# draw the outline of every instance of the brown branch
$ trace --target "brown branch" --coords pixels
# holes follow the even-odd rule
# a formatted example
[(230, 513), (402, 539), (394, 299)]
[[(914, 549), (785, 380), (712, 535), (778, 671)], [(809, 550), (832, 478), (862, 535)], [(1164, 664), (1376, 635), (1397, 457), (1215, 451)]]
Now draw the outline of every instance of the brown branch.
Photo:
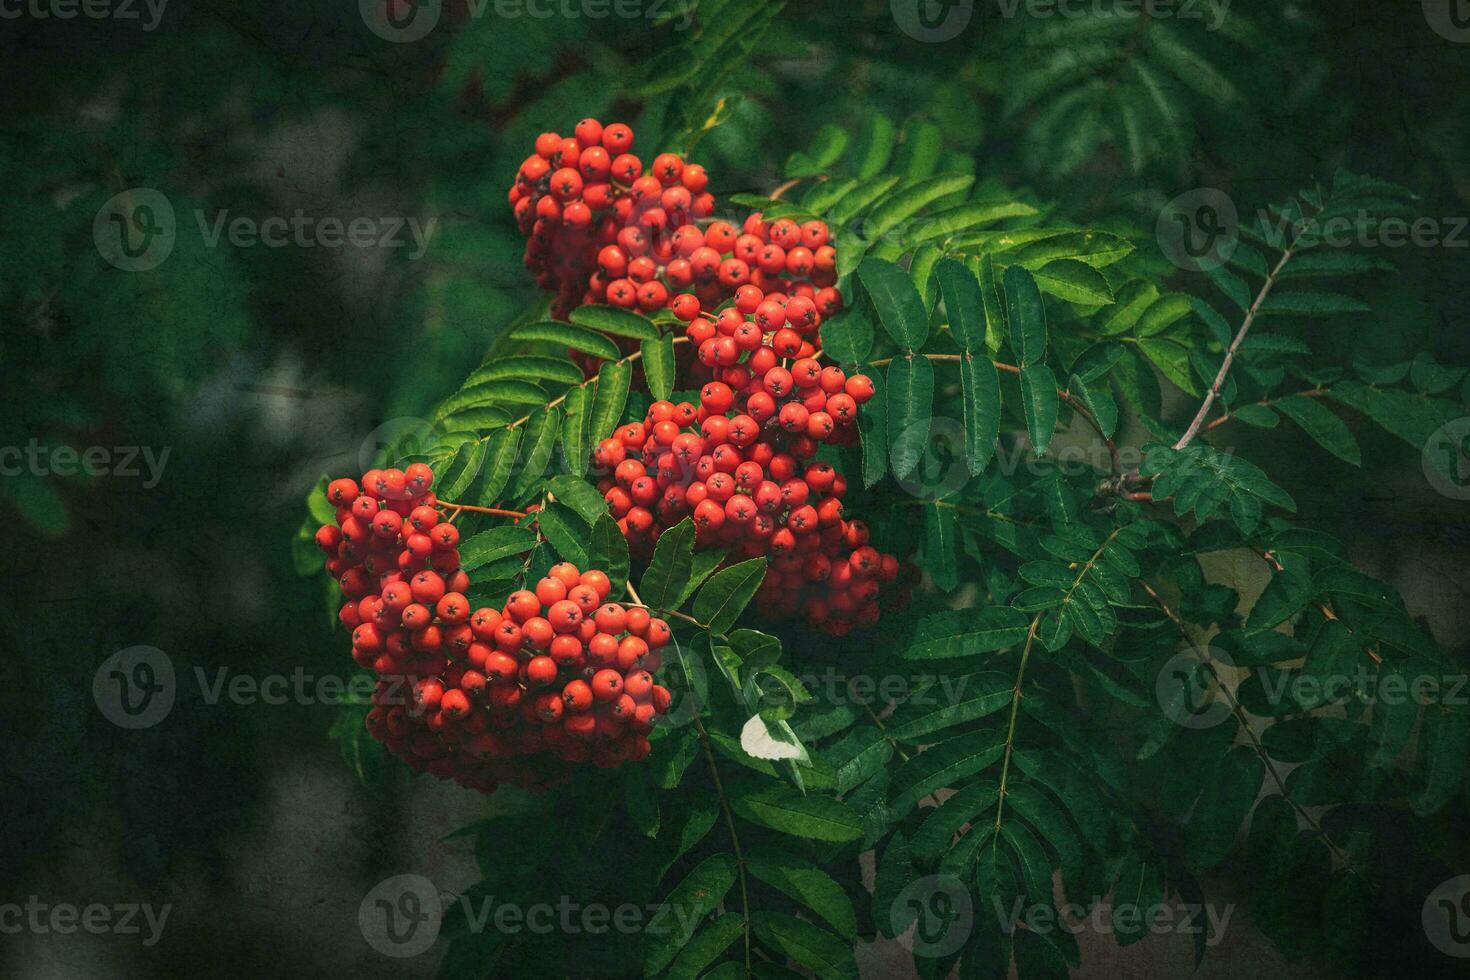
[(1228, 348), (1221, 366), (1210, 388), (1189, 427), (1173, 448), (1178, 451), (1189, 445), (1200, 431), (1225, 381), (1239, 348), (1257, 317), (1261, 307), (1274, 286), (1283, 268), (1295, 253), (1296, 242), (1294, 240), (1284, 251), (1279, 261), (1269, 274), (1246, 314), (1242, 324)]

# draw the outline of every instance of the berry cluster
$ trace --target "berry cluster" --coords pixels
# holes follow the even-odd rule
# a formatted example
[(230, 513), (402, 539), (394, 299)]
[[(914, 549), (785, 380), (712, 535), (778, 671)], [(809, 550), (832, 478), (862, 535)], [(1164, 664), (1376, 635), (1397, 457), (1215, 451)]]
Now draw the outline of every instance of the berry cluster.
[[(561, 319), (579, 304), (607, 302), (650, 312), (669, 304), (671, 289), (657, 277), (676, 256), (676, 237), (687, 229), (698, 230), (692, 222), (712, 215), (716, 199), (705, 189), (709, 179), (703, 168), (668, 152), (657, 156), (646, 174), (642, 160), (630, 152), (635, 137), (631, 128), (619, 122), (605, 126), (591, 117), (577, 124), (574, 137), (545, 132), (536, 139), (535, 152), (523, 162), (508, 196), (521, 231), (528, 239), (524, 259), (542, 287), (555, 293), (551, 313)], [(624, 257), (615, 272), (600, 266), (600, 256), (611, 250)], [(714, 304), (720, 295), (713, 287), (703, 294)]]
[[(596, 447), (593, 460), (603, 474), (598, 485), (635, 553), (647, 554), (664, 529), (692, 516), (699, 545), (730, 547), (736, 557), (769, 556), (770, 564), (761, 589), (761, 608), (781, 618), (801, 613), (810, 625), (837, 635), (877, 622), (880, 585), (898, 579), (900, 562), (870, 546), (867, 525), (842, 514), (846, 480), (831, 464), (814, 458), (821, 443), (847, 443), (854, 437), (857, 406), (875, 393), (870, 379), (821, 365), (809, 354), (810, 344), (785, 325), (764, 337), (760, 325), (731, 308), (722, 313), (719, 328), (705, 319), (694, 321), (722, 332), (700, 343), (701, 357), (717, 376), (700, 390), (700, 404), (655, 401), (642, 422), (626, 425)], [(772, 325), (786, 322), (795, 298), (783, 305), (770, 300), (757, 303)], [(712, 345), (735, 352), (731, 360), (704, 357)], [(776, 344), (792, 355), (809, 350), (785, 368)]]
[(747, 218), (739, 232), (726, 221), (711, 221), (703, 228), (691, 223), (678, 227), (667, 242), (670, 247), (648, 252), (653, 242), (640, 241), (634, 236), (603, 247), (598, 254), (594, 287), (606, 282), (606, 303), (649, 310), (646, 300), (673, 292), (667, 306), (686, 323), (746, 289), (801, 298), (815, 313), (806, 320), (813, 336), (822, 318), (842, 309), (842, 296), (836, 288), (836, 254), (827, 225), (818, 219), (800, 225), (787, 218), (766, 223), (758, 211)]
[(315, 537), (347, 600), (338, 616), (351, 629), (354, 660), (377, 674), (378, 682), (366, 723), (369, 732), (413, 767), (488, 793), (507, 781), (529, 789), (545, 789), (585, 761), (606, 769), (646, 757), (654, 719), (668, 709), (671, 694), (652, 680), (671, 635), (668, 624), (643, 609), (606, 601), (612, 586), (606, 574), (559, 563), (531, 590), (516, 591), (502, 609), (470, 609), (468, 575), (459, 567), (458, 530), (436, 510), (430, 467), (416, 463), (405, 469), (369, 470), (360, 483), (341, 478), (328, 485), (328, 498), (337, 509), (337, 523), (321, 526)]

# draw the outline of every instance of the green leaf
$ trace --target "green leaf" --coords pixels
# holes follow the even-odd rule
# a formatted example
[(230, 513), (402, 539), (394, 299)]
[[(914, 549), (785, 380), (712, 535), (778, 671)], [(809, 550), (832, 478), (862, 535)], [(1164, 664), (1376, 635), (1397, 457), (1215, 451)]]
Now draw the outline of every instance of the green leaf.
[(946, 257), (936, 265), (934, 275), (938, 282), (950, 328), (957, 342), (968, 352), (984, 354), (985, 350), (986, 311), (980, 284), (975, 274), (961, 262)]
[(736, 863), (733, 855), (718, 853), (707, 858), (697, 866), (669, 894), (663, 904), (676, 913), (663, 916), (671, 928), (661, 931), (648, 930), (645, 934), (643, 967), (645, 976), (651, 977), (659, 975), (691, 938), (694, 930), (720, 903), (736, 880)]
[(1032, 364), (1022, 367), (1020, 378), (1023, 411), (1027, 422), (1028, 431), (1037, 456), (1043, 455), (1049, 446), (1056, 427), (1059, 410), (1059, 400), (1055, 375), (1046, 364)]
[(565, 467), (569, 473), (579, 476), (586, 472), (591, 455), (592, 443), (589, 428), (592, 398), (586, 387), (577, 387), (568, 391), (564, 404), (564, 414), (561, 433)]
[(531, 493), (539, 485), (551, 461), (560, 433), (562, 415), (560, 407), (544, 408), (532, 414), (523, 427), (524, 431), (521, 441), (524, 449), (521, 455), (523, 462), (516, 475), (510, 494), (511, 499), (520, 499)]
[(531, 355), (516, 355), (492, 359), (475, 370), (461, 387), (467, 389), (493, 381), (539, 378), (567, 386), (578, 384), (583, 380), (583, 373), (576, 365), (567, 360), (551, 357)]
[(757, 846), (750, 851), (747, 861), (748, 868), (753, 876), (787, 895), (822, 918), (850, 943), (857, 940), (856, 915), (851, 901), (838, 883), (809, 861), (785, 850), (767, 846)]
[(1260, 315), (1284, 315), (1306, 317), (1327, 317), (1372, 311), (1370, 306), (1355, 298), (1327, 292), (1278, 292), (1270, 293), (1259, 309)]
[(609, 361), (617, 360), (621, 353), (615, 343), (598, 333), (586, 329), (552, 321), (546, 321), (513, 328), (509, 335), (512, 340), (555, 343)]
[(835, 316), (823, 321), (820, 328), (820, 334), (823, 352), (840, 364), (858, 364), (866, 360), (871, 352), (874, 340), (874, 328), (864, 308), (848, 308)]
[(970, 202), (931, 215), (907, 232), (905, 236), (911, 244), (917, 245), (940, 239), (946, 239), (1005, 218), (1030, 216), (1036, 213), (1035, 207), (1019, 202)]
[(645, 602), (657, 609), (674, 609), (691, 576), (695, 530), (692, 519), (686, 518), (678, 524), (664, 532), (657, 541), (652, 559), (641, 581), (639, 591)]
[(893, 263), (878, 258), (867, 258), (860, 266), (857, 273), (858, 280), (868, 296), (879, 322), (895, 343), (906, 350), (917, 351), (923, 347), (929, 332), (929, 317), (921, 297), (911, 278)]
[(1059, 259), (1073, 259), (1097, 268), (1108, 266), (1131, 254), (1136, 249), (1127, 240), (1112, 234), (1096, 231), (1070, 231), (1056, 234), (1027, 244), (1004, 258), (1033, 271)]
[(1199, 395), (1199, 389), (1190, 372), (1189, 359), (1189, 348), (1183, 344), (1162, 337), (1144, 338), (1138, 342), (1138, 347), (1168, 380), (1187, 393), (1193, 395)]
[(1110, 304), (1114, 301), (1114, 294), (1106, 279), (1093, 267), (1075, 259), (1059, 259), (1048, 263), (1035, 271), (1034, 276), (1040, 289), (1065, 301), (1084, 306), (1098, 306)]
[(1463, 786), (1467, 755), (1470, 750), (1470, 714), (1460, 705), (1437, 704), (1426, 707), (1422, 728), (1418, 787), (1409, 801), (1414, 813), (1424, 816), (1436, 813), (1458, 794)]
[(702, 972), (706, 978), (713, 977), (714, 973), (703, 973), (713, 961), (724, 953), (744, 933), (744, 917), (736, 912), (726, 912), (705, 926), (687, 943), (662, 976), (664, 980), (695, 980)]
[(851, 944), (812, 924), (789, 915), (771, 912), (756, 912), (751, 917), (752, 927), (761, 941), (823, 978), (844, 978), (856, 980), (859, 975)]
[(610, 513), (604, 511), (593, 521), (587, 550), (589, 567), (605, 571), (612, 583), (613, 589), (610, 598), (621, 594), (628, 577), (630, 560), (627, 541)]
[(1319, 399), (1297, 395), (1285, 398), (1275, 403), (1276, 409), (1294, 421), (1317, 443), (1339, 458), (1355, 466), (1362, 466), (1361, 451), (1357, 442), (1346, 424)]
[(594, 388), (593, 405), (589, 420), (588, 436), (593, 444), (612, 435), (621, 422), (631, 385), (632, 373), (631, 364), (625, 361), (616, 361), (605, 364), (598, 373)]
[(902, 765), (894, 776), (889, 793), (890, 807), (899, 812), (906, 812), (916, 806), (919, 800), (938, 789), (950, 786), (981, 771), (999, 760), (1003, 753), (1005, 741), (1003, 734), (995, 731), (978, 731), (956, 736), (929, 747)]
[(864, 113), (862, 126), (857, 140), (851, 144), (848, 157), (850, 172), (861, 181), (869, 180), (884, 172), (892, 155), (896, 133), (896, 127), (890, 118), (878, 112)]
[(1029, 627), (1029, 619), (1018, 610), (1005, 606), (982, 606), (971, 610), (942, 612), (928, 616), (919, 623), (912, 644), (902, 653), (905, 660), (951, 659), (1007, 649), (1023, 642)]
[(919, 181), (902, 188), (875, 206), (865, 222), (864, 237), (871, 241), (877, 241), (904, 221), (916, 214), (929, 204), (948, 195), (968, 189), (974, 181), (974, 175), (958, 174), (947, 174)]
[(1091, 386), (1074, 374), (1069, 381), (1069, 390), (1072, 395), (1079, 399), (1093, 416), (1105, 437), (1112, 437), (1116, 431), (1118, 419), (1118, 410), (1116, 402), (1105, 381)]
[(1149, 336), (1163, 332), (1176, 322), (1194, 311), (1194, 304), (1192, 298), (1184, 294), (1170, 293), (1161, 296), (1144, 310), (1135, 326), (1135, 331), (1138, 336)]
[(442, 499), (453, 501), (460, 500), (481, 474), (488, 449), (488, 442), (472, 439), (461, 444), (448, 467), (443, 470), (436, 489)]
[(911, 700), (900, 706), (888, 723), (886, 734), (891, 738), (903, 741), (922, 740), (933, 733), (952, 726), (978, 720), (1010, 705), (1013, 697), (1014, 679), (1010, 676), (994, 670), (959, 676), (941, 675), (924, 694), (922, 704)]
[(499, 429), (487, 441), (485, 459), (483, 463), (483, 478), (480, 483), (477, 497), (481, 506), (492, 506), (501, 501), (501, 497), (515, 470), (523, 429)]
[(875, 395), (858, 411), (858, 424), (861, 442), (863, 483), (865, 487), (873, 487), (887, 474), (888, 454), (887, 434), (888, 430), (886, 383), (875, 384)]
[(1265, 777), (1265, 768), (1255, 750), (1246, 746), (1236, 746), (1221, 757), (1189, 817), (1187, 825), (1187, 851), (1192, 866), (1202, 870), (1212, 868), (1225, 858), (1233, 847), (1238, 833), (1255, 804)]
[(971, 475), (978, 476), (984, 472), (996, 449), (1001, 419), (1001, 390), (998, 374), (994, 366), (982, 352), (981, 357), (976, 358), (966, 355), (960, 364), (962, 401), (966, 439), (966, 461)]
[(932, 420), (934, 389), (934, 369), (932, 363), (923, 356), (908, 357), (900, 356), (894, 359), (888, 369), (886, 402), (889, 457), (893, 473), (899, 479), (906, 479), (915, 469), (927, 448)]
[(715, 573), (697, 594), (693, 606), (693, 616), (709, 628), (712, 633), (721, 634), (729, 630), (751, 599), (764, 578), (766, 569), (766, 559), (762, 557), (748, 560)]
[(813, 136), (806, 151), (794, 153), (788, 158), (785, 174), (786, 178), (809, 177), (822, 175), (840, 159), (850, 140), (848, 131), (836, 125), (828, 123), (821, 126)]
[(434, 411), (433, 420), (440, 421), (458, 413), (463, 413), (472, 409), (506, 405), (536, 406), (545, 404), (547, 400), (545, 391), (538, 386), (527, 381), (514, 379), (503, 379), (474, 387), (462, 389), (443, 401)]
[(643, 368), (650, 392), (656, 400), (669, 400), (674, 392), (676, 365), (672, 335), (666, 335), (656, 340), (644, 340), (641, 346)]
[(660, 336), (659, 328), (646, 317), (630, 310), (606, 305), (585, 305), (572, 310), (569, 318), (572, 323), (603, 333), (645, 341), (657, 340)]
[(585, 543), (588, 539), (589, 531), (585, 523), (573, 511), (551, 502), (535, 513), (536, 522), (543, 535), (561, 558), (581, 568), (587, 568), (587, 555)]
[(601, 494), (593, 487), (580, 478), (563, 474), (551, 478), (547, 483), (547, 488), (559, 503), (568, 507), (575, 512), (589, 525), (593, 524), (599, 517), (608, 513), (607, 503)]
[(535, 546), (537, 539), (536, 533), (530, 527), (516, 526), (501, 526), (484, 531), (462, 540), (459, 546), (460, 567), (467, 572), (501, 559), (527, 553)]
[(743, 818), (767, 828), (804, 839), (841, 843), (861, 838), (863, 830), (862, 822), (851, 810), (835, 800), (817, 795), (803, 795), (788, 787), (778, 787), (758, 793), (735, 797), (732, 803), (733, 810)]
[(1039, 289), (1032, 275), (1020, 266), (1011, 266), (1004, 272), (1004, 290), (1006, 302), (1006, 317), (1009, 324), (1011, 345), (1022, 367), (1040, 363), (1045, 359), (1048, 341), (1046, 315)]

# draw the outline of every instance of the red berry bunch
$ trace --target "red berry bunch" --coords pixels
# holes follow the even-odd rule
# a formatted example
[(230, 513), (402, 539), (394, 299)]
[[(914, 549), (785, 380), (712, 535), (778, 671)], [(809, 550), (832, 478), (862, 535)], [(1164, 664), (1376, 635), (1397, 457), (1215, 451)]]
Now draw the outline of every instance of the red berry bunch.
[(871, 380), (859, 374), (850, 378), (838, 367), (823, 368), (809, 355), (785, 368), (771, 343), (761, 343), (745, 361), (714, 367), (717, 377), (700, 390), (700, 405), (655, 401), (642, 422), (626, 425), (596, 447), (594, 461), (604, 474), (598, 485), (635, 553), (647, 554), (662, 531), (691, 516), (700, 545), (730, 547), (738, 557), (769, 556), (770, 563), (762, 589), (762, 609), (784, 618), (801, 613), (809, 624), (837, 635), (877, 622), (880, 585), (898, 579), (900, 562), (869, 545), (869, 532), (863, 521), (845, 519), (842, 502), (847, 480), (829, 463), (814, 458), (820, 444), (846, 442), (854, 437), (857, 405), (874, 394)]
[(671, 694), (652, 680), (671, 635), (668, 624), (643, 609), (606, 601), (612, 586), (606, 573), (557, 564), (534, 588), (512, 594), (503, 609), (470, 609), (468, 575), (459, 568), (458, 531), (436, 510), (430, 468), (416, 463), (405, 470), (370, 470), (361, 483), (340, 479), (328, 485), (328, 499), (338, 508), (337, 523), (319, 528), (316, 539), (347, 600), (338, 615), (352, 631), (353, 659), (379, 676), (365, 725), (371, 734), (416, 769), (490, 793), (502, 782), (540, 790), (565, 777), (578, 762), (610, 768), (646, 757), (654, 719), (668, 709)]
[(810, 328), (814, 333), (822, 318), (842, 309), (842, 296), (836, 288), (836, 255), (827, 224), (817, 219), (799, 225), (788, 218), (766, 223), (759, 212), (748, 217), (739, 232), (726, 221), (711, 221), (703, 228), (689, 223), (676, 229), (670, 241), (672, 249), (649, 256), (643, 243), (618, 241), (600, 250), (594, 285), (606, 281), (606, 303), (645, 309), (645, 283), (665, 284), (674, 295), (667, 304), (675, 315), (688, 323), (748, 286), (760, 292), (802, 298), (818, 313)]
[[(630, 152), (634, 141), (633, 129), (619, 122), (605, 126), (590, 117), (577, 124), (574, 136), (565, 137), (553, 132), (542, 133), (536, 140), (535, 153), (525, 160), (508, 195), (521, 232), (528, 237), (524, 260), (542, 287), (556, 293), (550, 312), (561, 319), (579, 304), (605, 302), (649, 312), (667, 305), (672, 294), (658, 276), (676, 256), (675, 238), (686, 229), (698, 230), (692, 221), (710, 217), (716, 205), (704, 169), (668, 152), (657, 156), (646, 173), (641, 158)], [(610, 249), (623, 257), (616, 267), (603, 266), (600, 259)], [(718, 302), (717, 294), (709, 292), (710, 301)]]

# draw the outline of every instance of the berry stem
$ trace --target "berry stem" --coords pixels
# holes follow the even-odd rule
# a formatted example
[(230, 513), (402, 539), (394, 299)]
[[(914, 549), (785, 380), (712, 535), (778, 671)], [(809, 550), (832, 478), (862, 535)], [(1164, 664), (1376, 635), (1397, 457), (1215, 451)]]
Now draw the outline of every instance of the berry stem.
[(440, 500), (439, 504), (443, 507), (452, 509), (454, 513), (445, 518), (451, 521), (461, 512), (465, 511), (520, 519), (528, 516), (527, 513), (513, 510), (497, 508), (489, 508)]

